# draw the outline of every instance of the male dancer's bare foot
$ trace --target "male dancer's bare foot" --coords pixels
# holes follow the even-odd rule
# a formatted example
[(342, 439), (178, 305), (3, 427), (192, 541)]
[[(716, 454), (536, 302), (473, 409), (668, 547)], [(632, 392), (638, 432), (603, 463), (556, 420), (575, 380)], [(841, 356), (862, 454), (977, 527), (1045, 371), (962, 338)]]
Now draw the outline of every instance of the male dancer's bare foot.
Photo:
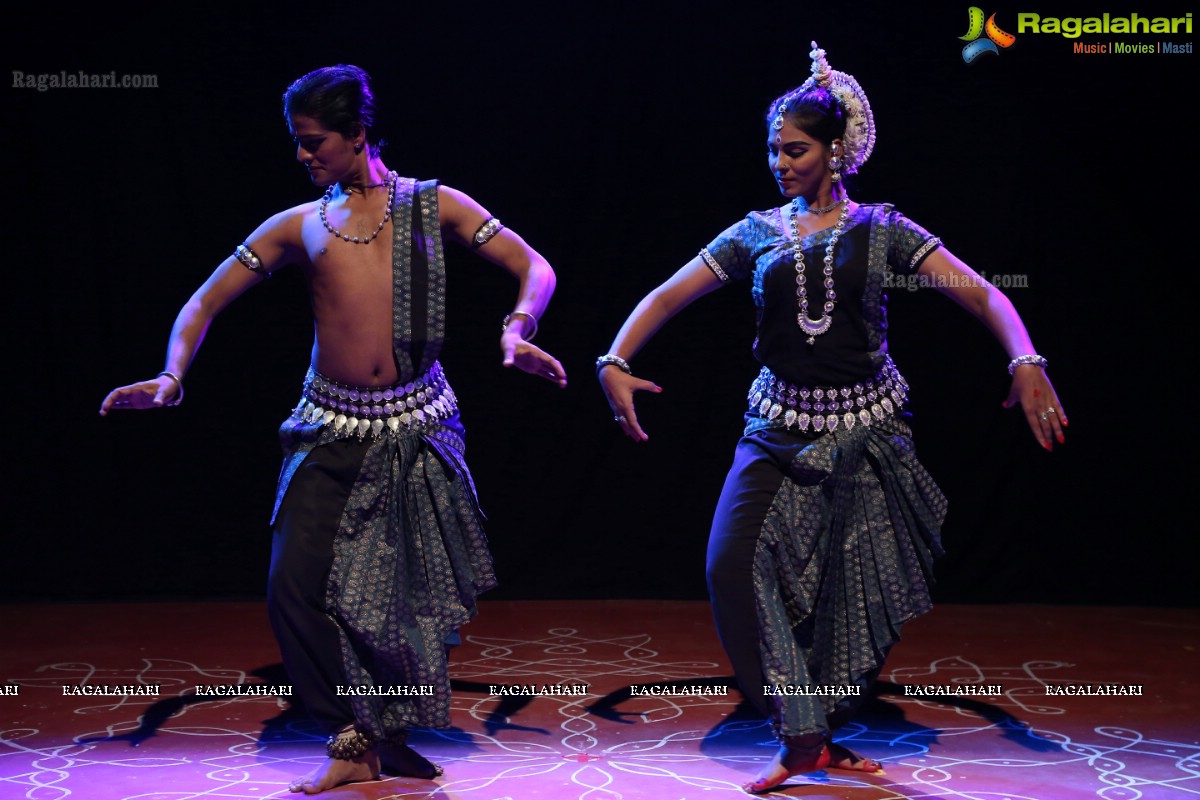
[(380, 759), (374, 750), (369, 750), (360, 756), (350, 760), (329, 758), (324, 764), (308, 776), (295, 780), (289, 784), (289, 791), (295, 793), (316, 794), (346, 783), (378, 780), (380, 771)]
[(870, 774), (885, 775), (882, 765), (878, 761), (862, 756), (839, 744), (829, 741), (828, 746), (830, 757), (829, 767), (834, 769), (864, 772)]
[(743, 785), (742, 789), (751, 794), (759, 794), (775, 788), (784, 783), (791, 776), (822, 769), (830, 765), (830, 753), (824, 735), (820, 733), (782, 737), (781, 746), (775, 757), (759, 774), (755, 780)]
[(439, 777), (443, 774), (442, 768), (430, 761), (407, 745), (407, 731), (400, 735), (377, 743), (376, 748), (383, 770), (393, 775), (429, 780)]

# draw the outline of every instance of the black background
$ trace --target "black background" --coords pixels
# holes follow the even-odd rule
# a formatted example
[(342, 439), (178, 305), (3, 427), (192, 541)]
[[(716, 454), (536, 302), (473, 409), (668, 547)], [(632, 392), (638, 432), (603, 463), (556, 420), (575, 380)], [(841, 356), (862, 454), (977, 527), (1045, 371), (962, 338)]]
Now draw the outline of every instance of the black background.
[[(107, 390), (160, 370), (168, 330), (181, 303), (263, 218), (316, 196), (294, 157), (278, 99), (293, 78), (327, 63), (357, 63), (373, 76), (388, 167), (418, 178), (436, 178), (473, 196), (549, 258), (560, 284), (537, 341), (562, 359), (571, 379), (566, 392), (500, 366), (497, 333), (517, 288), (509, 276), (468, 252), (452, 248), (446, 370), (463, 404), (470, 458), (503, 585), (492, 598), (704, 598), (703, 561), (709, 518), (740, 431), (745, 391), (753, 376), (753, 310), (745, 283), (702, 299), (670, 323), (635, 361), (636, 371), (666, 388), (638, 405), (651, 441), (638, 446), (619, 436), (591, 369), (636, 301), (746, 211), (781, 202), (766, 168), (762, 114), (770, 100), (807, 77), (810, 38), (867, 88), (880, 129), (877, 150), (851, 189), (856, 201), (891, 201), (986, 275), (1028, 275), (1028, 287), (1007, 291), (1031, 330), (1071, 419), (1069, 443), (1049, 455), (1036, 445), (1018, 411), (1004, 411), (1007, 357), (981, 325), (935, 291), (891, 292), (892, 353), (912, 385), (919, 454), (952, 501), (936, 598), (942, 601), (1186, 605), (1195, 603), (1190, 484), (1182, 466), (1195, 437), (1192, 301), (1195, 283), (1194, 135), (1181, 116), (1196, 96), (1195, 55), (1077, 55), (1063, 36), (1019, 34), (1013, 48), (964, 64), (965, 3), (571, 3), (560, 6), (395, 4), (219, 10), (190, 4), (150, 11), (115, 5), (83, 12), (25, 4), (5, 20), (10, 71), (155, 74), (157, 89), (6, 89), (3, 168), (7, 176), (5, 324), (8, 426), (3, 598), (11, 601), (261, 597), (271, 540), (267, 524), (280, 453), (273, 432), (295, 402), (307, 361), (311, 323), (302, 281), (294, 269), (248, 293), (217, 319), (188, 377), (186, 404), (166, 411), (96, 416)], [(1066, 17), (1095, 7), (1047, 1), (983, 9), (1014, 34), (1019, 10)], [(1111, 13), (1182, 17), (1190, 2), (1108, 6)], [(1082, 41), (1194, 41), (1182, 35), (1082, 36)]]

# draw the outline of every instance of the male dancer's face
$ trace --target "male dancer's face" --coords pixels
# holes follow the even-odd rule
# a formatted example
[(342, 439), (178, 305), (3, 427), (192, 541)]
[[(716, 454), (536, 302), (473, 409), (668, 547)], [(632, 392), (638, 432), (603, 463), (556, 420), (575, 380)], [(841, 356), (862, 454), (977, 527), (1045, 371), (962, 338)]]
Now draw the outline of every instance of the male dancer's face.
[(296, 158), (308, 169), (311, 181), (317, 186), (326, 187), (338, 182), (351, 172), (356, 158), (353, 141), (340, 133), (324, 129), (314, 119), (304, 116), (293, 116), (290, 121), (290, 128), (297, 147)]

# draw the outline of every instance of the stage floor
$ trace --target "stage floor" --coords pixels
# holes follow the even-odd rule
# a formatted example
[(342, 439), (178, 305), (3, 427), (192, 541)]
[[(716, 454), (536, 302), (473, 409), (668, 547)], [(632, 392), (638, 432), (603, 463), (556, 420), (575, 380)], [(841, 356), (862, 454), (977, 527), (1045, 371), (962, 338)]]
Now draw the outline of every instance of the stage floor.
[[(838, 739), (885, 764), (885, 777), (826, 770), (797, 778), (768, 796), (800, 798), (1018, 800), (1077, 798), (1124, 800), (1200, 797), (1200, 692), (1195, 681), (1200, 613), (1195, 610), (1040, 606), (943, 606), (905, 628), (873, 696)], [(397, 778), (331, 790), (329, 798), (507, 800), (712, 800), (744, 796), (739, 789), (775, 751), (768, 726), (739, 705), (725, 660), (712, 627), (707, 603), (646, 601), (485, 602), (453, 656), (454, 728), (413, 733), (414, 746), (446, 769), (436, 783)], [(0, 800), (170, 800), (286, 797), (287, 782), (322, 761), (323, 736), (281, 696), (197, 696), (195, 686), (286, 683), (262, 604), (245, 603), (21, 606), (1, 607), (5, 642), (0, 660)], [(160, 695), (88, 696), (71, 687), (157, 683)], [(579, 694), (495, 695), (491, 686), (574, 686)], [(953, 687), (954, 694), (915, 696), (911, 687)], [(655, 694), (635, 696), (630, 687), (650, 687)]]

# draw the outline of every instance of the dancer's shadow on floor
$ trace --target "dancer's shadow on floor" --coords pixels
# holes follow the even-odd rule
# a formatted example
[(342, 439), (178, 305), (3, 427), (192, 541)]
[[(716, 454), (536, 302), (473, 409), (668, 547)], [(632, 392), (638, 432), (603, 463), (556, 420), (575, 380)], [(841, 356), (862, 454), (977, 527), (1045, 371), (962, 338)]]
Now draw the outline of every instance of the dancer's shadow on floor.
[(620, 710), (620, 705), (633, 698), (664, 699), (731, 697), (737, 698), (736, 690), (730, 688), (732, 678), (727, 676), (697, 678), (641, 683), (613, 691), (590, 703), (587, 707), (588, 712), (602, 719), (619, 724), (635, 724), (645, 719), (645, 712)]
[[(92, 744), (124, 742), (135, 748), (158, 735), (159, 730), (171, 719), (189, 708), (212, 702), (229, 702), (233, 696), (185, 694), (160, 699), (150, 705), (140, 717), (136, 728), (127, 732), (78, 739), (78, 744)], [(324, 744), (326, 736), (322, 728), (308, 713), (295, 695), (262, 695), (287, 697), (287, 706), (274, 716), (262, 721), (263, 727), (257, 742), (264, 747), (278, 746), (308, 739)], [(484, 722), (485, 732), (490, 736), (501, 730), (517, 730), (549, 735), (550, 731), (543, 728), (514, 724), (511, 720), (535, 698), (531, 696), (504, 696), (489, 713)], [(439, 739), (450, 739), (461, 745), (472, 746), (471, 735), (459, 728), (433, 730), (413, 728), (413, 743), (430, 743)], [(248, 675), (259, 679), (259, 685), (282, 689), (291, 686), (286, 671), (280, 662), (249, 671)], [(490, 684), (453, 680), (450, 685), (455, 693), (490, 693)]]
[[(1040, 753), (1064, 752), (1061, 743), (1040, 736), (1034, 733), (1029, 723), (978, 696), (962, 695), (937, 695), (923, 698), (928, 702), (932, 702), (969, 712), (991, 723), (995, 729), (1002, 732), (1002, 737), (1027, 750)], [(874, 729), (890, 730), (893, 726), (906, 725), (934, 734), (941, 734), (940, 730), (917, 725), (907, 721), (903, 707), (887, 701), (886, 697), (912, 697), (905, 694), (904, 686), (886, 681), (877, 681), (862, 712), (855, 716), (855, 721)]]
[(484, 732), (491, 737), (502, 730), (531, 732), (547, 736), (552, 732), (543, 727), (528, 726), (515, 723), (512, 720), (528, 707), (538, 696), (512, 693), (495, 695), (494, 690), (502, 691), (512, 690), (512, 685), (497, 682), (485, 683), (456, 679), (451, 679), (451, 691), (457, 694), (479, 694), (499, 697), (498, 702), (488, 710), (487, 716), (483, 720)]
[[(229, 702), (238, 698), (232, 696), (186, 694), (161, 699), (151, 704), (140, 717), (138, 727), (129, 732), (99, 737), (90, 737), (78, 740), (80, 744), (108, 743), (126, 741), (133, 747), (139, 747), (143, 742), (156, 736), (160, 728), (170, 719), (190, 707), (213, 702)], [(277, 689), (291, 688), (282, 664), (278, 663), (261, 667), (246, 674), (260, 679), (259, 685)], [(263, 721), (266, 726), (260, 741), (268, 739), (272, 724), (285, 727), (299, 719), (307, 719), (307, 715), (297, 709), (292, 697), (280, 694), (275, 695), (268, 694), (260, 696), (287, 696), (289, 700), (288, 708), (272, 719)]]
[[(908, 718), (903, 706), (888, 699), (913, 697), (905, 694), (904, 686), (886, 681), (876, 681), (865, 700), (835, 738), (839, 742), (854, 740), (880, 742), (914, 752), (922, 752), (937, 744), (944, 731), (914, 722)], [(1063, 752), (1062, 744), (1035, 734), (1029, 724), (1005, 710), (976, 696), (961, 695), (939, 695), (923, 698), (928, 701), (955, 708), (987, 721), (1004, 738), (1026, 750), (1041, 753)], [(773, 745), (773, 734), (768, 723), (750, 703), (743, 700), (730, 715), (710, 729), (701, 748), (703, 753), (709, 744), (723, 752), (734, 746), (748, 748), (764, 744)], [(732, 677), (718, 679), (732, 683)]]

